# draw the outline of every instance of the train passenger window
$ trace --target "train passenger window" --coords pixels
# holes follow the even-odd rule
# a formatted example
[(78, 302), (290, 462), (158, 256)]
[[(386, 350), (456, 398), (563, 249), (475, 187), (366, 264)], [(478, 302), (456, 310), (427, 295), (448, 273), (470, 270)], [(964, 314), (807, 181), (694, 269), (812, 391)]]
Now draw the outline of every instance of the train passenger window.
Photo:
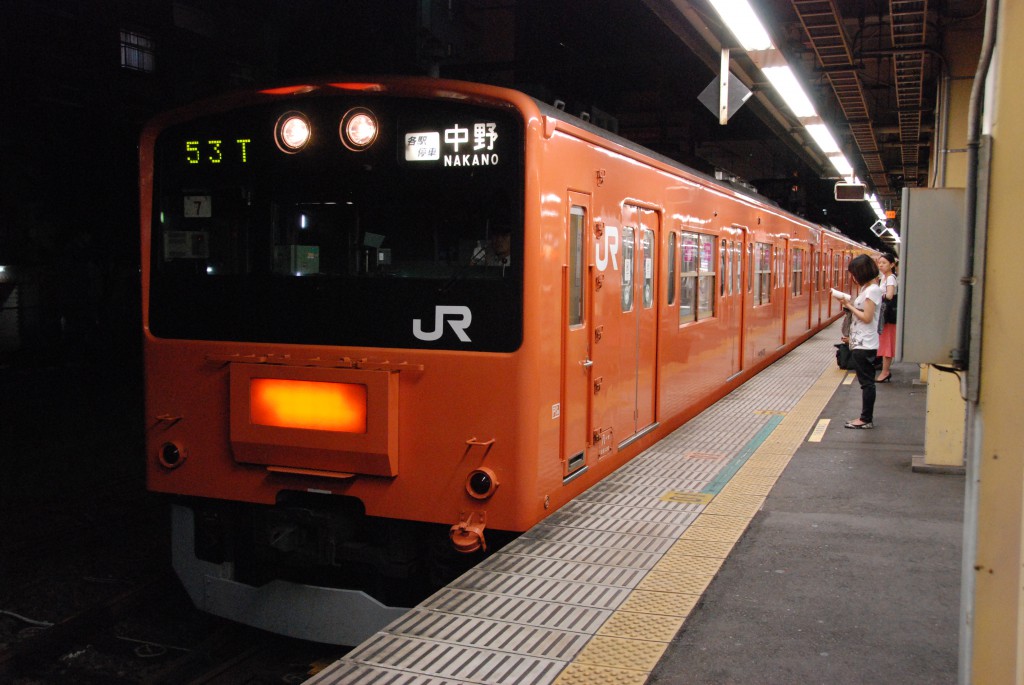
[(714, 251), (715, 241), (713, 237), (699, 234), (699, 250), (700, 256), (698, 290), (698, 309), (697, 318), (701, 319), (714, 316), (715, 290), (715, 266)]
[(584, 290), (583, 286), (584, 242), (584, 233), (586, 222), (585, 207), (573, 206), (570, 211), (569, 234), (569, 326), (580, 326), (584, 320)]
[(654, 234), (652, 230), (646, 228), (641, 230), (641, 236), (643, 255), (643, 284), (642, 301), (644, 309), (649, 309), (653, 306), (654, 300), (654, 267), (655, 261)]
[(681, 250), (680, 273), (680, 283), (679, 296), (680, 300), (679, 323), (683, 324), (696, 320), (696, 301), (698, 266), (698, 234), (683, 232), (680, 237)]
[(767, 243), (756, 243), (756, 260), (754, 264), (754, 276), (753, 301), (754, 305), (766, 304), (771, 301), (772, 269), (772, 245)]
[(800, 248), (795, 248), (792, 253), (792, 271), (791, 275), (792, 285), (792, 292), (793, 296), (800, 296), (803, 292), (803, 268), (804, 254), (805, 250)]
[(671, 305), (675, 303), (676, 285), (676, 259), (677, 245), (676, 234), (674, 231), (669, 233), (667, 258), (668, 262), (667, 297), (667, 304)]
[(622, 248), (622, 255), (623, 261), (621, 283), (621, 308), (623, 312), (628, 312), (633, 310), (633, 275), (635, 244), (634, 229), (630, 227), (623, 227)]

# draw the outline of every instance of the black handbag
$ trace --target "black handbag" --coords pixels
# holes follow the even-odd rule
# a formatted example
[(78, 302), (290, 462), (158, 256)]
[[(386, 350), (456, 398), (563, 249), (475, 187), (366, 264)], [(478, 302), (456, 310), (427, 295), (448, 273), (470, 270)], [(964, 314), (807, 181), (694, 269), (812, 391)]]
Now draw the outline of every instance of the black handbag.
[(895, 294), (891, 300), (885, 301), (885, 307), (883, 311), (884, 319), (884, 323), (889, 324), (897, 324), (898, 294)]
[(854, 370), (854, 367), (852, 359), (852, 351), (847, 343), (835, 344), (836, 350), (836, 361), (839, 368), (846, 370)]

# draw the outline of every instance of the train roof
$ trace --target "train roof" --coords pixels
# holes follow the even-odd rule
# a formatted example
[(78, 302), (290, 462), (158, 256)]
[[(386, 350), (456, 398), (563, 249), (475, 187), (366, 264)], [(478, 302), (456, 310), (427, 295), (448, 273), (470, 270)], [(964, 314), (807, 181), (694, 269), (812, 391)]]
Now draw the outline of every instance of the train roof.
[(723, 186), (748, 198), (785, 214), (797, 220), (813, 226), (853, 244), (864, 245), (834, 227), (817, 224), (784, 209), (774, 201), (744, 185), (716, 178), (690, 167), (683, 163), (638, 144), (610, 131), (597, 126), (562, 109), (531, 97), (542, 114), (575, 126), (607, 140), (673, 168), (700, 179), (713, 186), (721, 187)]

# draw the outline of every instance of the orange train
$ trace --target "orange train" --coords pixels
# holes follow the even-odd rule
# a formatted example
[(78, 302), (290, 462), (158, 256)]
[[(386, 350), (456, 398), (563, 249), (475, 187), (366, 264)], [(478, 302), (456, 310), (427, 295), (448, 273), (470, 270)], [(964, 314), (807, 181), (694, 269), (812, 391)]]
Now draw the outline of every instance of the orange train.
[(850, 289), (846, 263), (868, 248), (517, 92), (478, 84), (415, 78), (315, 82), (227, 97), (169, 113), (148, 124), (141, 141), (141, 227), (148, 488), (173, 495), (173, 564), (195, 603), (207, 611), (276, 632), (324, 642), (354, 644), (440, 584), (530, 527), (800, 343), (839, 315), (828, 289)]

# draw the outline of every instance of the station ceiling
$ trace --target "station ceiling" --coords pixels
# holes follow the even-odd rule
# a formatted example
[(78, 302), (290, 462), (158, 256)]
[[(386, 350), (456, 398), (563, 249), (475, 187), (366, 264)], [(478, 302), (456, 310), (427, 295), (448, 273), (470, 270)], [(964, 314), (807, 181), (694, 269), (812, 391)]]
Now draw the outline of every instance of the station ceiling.
[[(445, 2), (430, 3), (434, 16), (421, 16), (420, 59), (434, 51), (440, 75), (494, 82), (506, 80), (544, 100), (565, 102), (567, 110), (613, 126), (620, 135), (709, 173), (716, 170), (749, 183), (781, 205), (822, 223), (836, 223), (851, 236), (879, 246), (867, 229), (876, 219), (864, 203), (832, 203), (831, 191), (838, 174), (740, 46), (708, 0), (481, 0), (464, 2), (461, 28), (454, 14), (443, 12)], [(941, 79), (948, 72), (942, 58), (948, 27), (968, 21), (983, 21), (984, 0), (750, 0), (772, 38), (802, 80), (807, 93), (859, 176), (887, 209), (898, 210), (903, 186), (929, 186)], [(730, 49), (730, 74), (754, 93), (725, 125), (697, 98), (718, 77), (722, 48)]]

